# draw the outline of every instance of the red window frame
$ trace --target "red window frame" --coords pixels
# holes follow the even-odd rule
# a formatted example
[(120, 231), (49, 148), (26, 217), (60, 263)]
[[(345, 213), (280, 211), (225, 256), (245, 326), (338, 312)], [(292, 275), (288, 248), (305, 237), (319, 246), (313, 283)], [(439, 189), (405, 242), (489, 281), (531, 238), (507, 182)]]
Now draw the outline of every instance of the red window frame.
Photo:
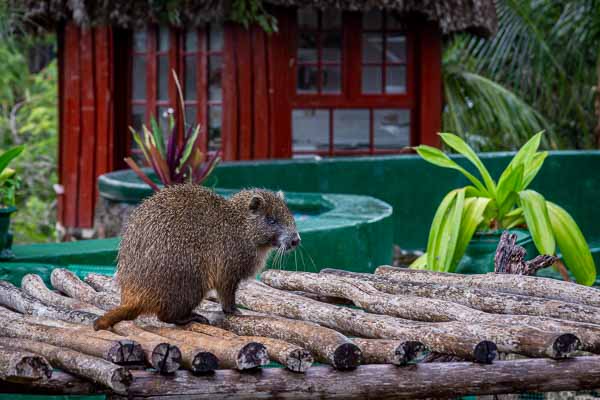
[[(209, 25), (195, 30), (197, 42), (197, 49), (188, 52), (185, 47), (186, 31), (168, 27), (163, 27), (169, 31), (169, 49), (165, 51), (159, 51), (157, 46), (160, 26), (151, 25), (146, 28), (146, 51), (136, 51), (132, 42), (129, 52), (132, 58), (138, 56), (146, 57), (146, 94), (144, 99), (133, 99), (133, 75), (130, 71), (129, 88), (127, 92), (129, 93), (127, 122), (128, 126), (132, 126), (133, 106), (145, 106), (145, 115), (144, 122), (148, 127), (153, 115), (158, 119), (157, 111), (159, 107), (169, 107), (177, 111), (178, 96), (176, 84), (170, 71), (176, 71), (184, 92), (184, 107), (196, 107), (196, 124), (200, 124), (204, 130), (209, 130), (209, 107), (214, 106), (220, 106), (222, 115), (223, 101), (209, 100), (208, 92), (209, 88), (208, 78), (209, 70), (208, 60), (212, 56), (219, 56), (223, 59), (223, 49), (216, 51), (208, 50), (209, 34)], [(185, 57), (195, 56), (196, 60), (195, 66), (196, 84), (196, 100), (187, 100), (185, 93)], [(158, 100), (158, 60), (160, 56), (168, 56), (168, 100)], [(141, 155), (141, 150), (132, 148), (132, 139), (126, 141), (126, 155)], [(183, 137), (186, 127), (180, 124), (176, 127), (178, 138)], [(204, 134), (204, 141), (201, 145), (204, 152), (208, 150), (209, 134)], [(177, 115), (177, 120), (181, 120), (181, 116)], [(219, 69), (223, 70), (223, 64)]]
[[(416, 110), (415, 67), (417, 58), (415, 52), (415, 31), (408, 22), (405, 22), (406, 29), (401, 31), (406, 37), (406, 89), (404, 93), (362, 93), (362, 68), (363, 64), (362, 53), (362, 13), (356, 12), (343, 12), (342, 17), (341, 92), (316, 94), (308, 93), (297, 93), (297, 42), (299, 32), (295, 10), (290, 18), (290, 33), (293, 41), (292, 58), (294, 66), (289, 86), (291, 110), (300, 109), (313, 109), (329, 111), (329, 150), (318, 150), (296, 151), (291, 148), (292, 155), (314, 154), (324, 156), (354, 155), (394, 154), (405, 153), (406, 149), (383, 149), (375, 147), (374, 132), (374, 111), (378, 109), (408, 109), (410, 114), (410, 144), (418, 144), (418, 115)], [(346, 150), (334, 148), (333, 113), (334, 109), (369, 109), (369, 149)], [(384, 16), (383, 32), (384, 38), (387, 32), (385, 25), (385, 20), (387, 12), (383, 12)], [(390, 64), (383, 64), (383, 85), (385, 82), (385, 66)], [(383, 58), (382, 63), (387, 62)]]

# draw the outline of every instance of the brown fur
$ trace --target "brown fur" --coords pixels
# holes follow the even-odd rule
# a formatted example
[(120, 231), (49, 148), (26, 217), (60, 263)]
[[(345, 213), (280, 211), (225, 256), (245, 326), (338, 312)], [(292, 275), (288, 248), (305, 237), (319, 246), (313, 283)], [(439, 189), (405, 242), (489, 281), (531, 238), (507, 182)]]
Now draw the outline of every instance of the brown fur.
[(244, 190), (227, 199), (197, 185), (185, 184), (168, 187), (148, 198), (133, 212), (123, 233), (118, 259), (117, 281), (121, 288), (121, 305), (98, 319), (94, 325), (95, 329), (108, 329), (119, 321), (133, 319), (142, 314), (156, 314), (161, 321), (175, 323), (189, 321), (192, 311), (212, 289), (216, 290), (224, 311), (230, 313), (235, 311), (235, 292), (240, 281), (252, 277), (264, 267), (269, 252), (275, 247), (293, 248), (300, 242), (293, 217), (280, 195), (264, 190)]

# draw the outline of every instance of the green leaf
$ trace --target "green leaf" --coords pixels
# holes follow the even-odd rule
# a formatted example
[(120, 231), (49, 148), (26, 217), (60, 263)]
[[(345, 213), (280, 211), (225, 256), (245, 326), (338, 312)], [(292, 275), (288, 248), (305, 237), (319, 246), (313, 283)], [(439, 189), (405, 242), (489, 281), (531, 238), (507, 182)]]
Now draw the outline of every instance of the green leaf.
[(484, 221), (484, 214), (487, 207), (491, 200), (490, 198), (478, 197), (476, 198), (469, 198), (465, 199), (460, 229), (452, 264), (448, 271), (449, 272), (454, 272), (456, 267), (466, 251), (467, 247), (478, 227)]
[(496, 195), (496, 199), (499, 210), (499, 218), (502, 218), (503, 214), (509, 210), (514, 204), (514, 196), (509, 196), (513, 193), (518, 190), (522, 183), (525, 168), (523, 164), (518, 164), (515, 166), (510, 166), (506, 168), (499, 180)]
[(595, 264), (588, 245), (581, 231), (576, 223), (566, 210), (555, 204), (550, 202), (546, 202), (549, 216), (553, 232), (559, 249), (567, 267), (575, 277), (577, 282), (581, 284), (590, 286), (595, 282), (596, 276), (596, 271)]
[(531, 190), (519, 191), (519, 195), (525, 219), (535, 245), (538, 250), (541, 254), (554, 255), (556, 250), (556, 245), (554, 236), (548, 213), (545, 198), (540, 194)]
[(429, 270), (448, 272), (451, 268), (458, 239), (465, 198), (465, 188), (454, 190), (448, 193), (442, 201), (436, 212), (431, 226), (427, 249), (427, 264)]
[(427, 253), (424, 253), (424, 254), (420, 256), (410, 264), (409, 268), (414, 269), (420, 270), (424, 270), (427, 269)]
[(17, 146), (10, 149), (6, 151), (0, 155), (0, 172), (1, 172), (8, 166), (11, 161), (22, 153), (24, 149), (23, 145), (19, 146)]
[(533, 158), (536, 153), (541, 141), (543, 131), (540, 131), (529, 139), (521, 148), (513, 158), (507, 168), (514, 167), (520, 164), (524, 164), (526, 168)]
[(532, 160), (525, 167), (525, 176), (522, 183), (522, 190), (526, 189), (533, 180), (537, 175), (543, 164), (545, 160), (549, 153), (545, 151), (544, 152), (536, 153)]
[(440, 167), (458, 170), (469, 179), (478, 190), (485, 195), (489, 195), (489, 194), (482, 182), (459, 165), (448, 157), (447, 155), (437, 148), (425, 145), (420, 145), (415, 148), (418, 154), (426, 161)]
[(163, 131), (154, 117), (152, 117), (150, 121), (151, 123), (151, 130), (153, 139), (155, 143), (154, 143), (159, 153), (162, 158), (166, 158), (165, 143), (163, 133)]
[(470, 146), (458, 136), (450, 133), (440, 133), (442, 140), (450, 147), (467, 158), (473, 165), (475, 165), (482, 177), (488, 192), (493, 196), (496, 191), (496, 186), (488, 171), (480, 159)]

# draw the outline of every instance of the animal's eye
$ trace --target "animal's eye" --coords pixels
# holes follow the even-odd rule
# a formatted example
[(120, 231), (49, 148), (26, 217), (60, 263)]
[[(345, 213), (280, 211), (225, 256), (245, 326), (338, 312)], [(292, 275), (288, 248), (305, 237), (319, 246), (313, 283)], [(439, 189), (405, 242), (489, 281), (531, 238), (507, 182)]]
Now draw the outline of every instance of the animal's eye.
[(274, 225), (276, 222), (276, 220), (272, 217), (268, 216), (270, 217), (266, 217), (266, 222), (270, 225)]

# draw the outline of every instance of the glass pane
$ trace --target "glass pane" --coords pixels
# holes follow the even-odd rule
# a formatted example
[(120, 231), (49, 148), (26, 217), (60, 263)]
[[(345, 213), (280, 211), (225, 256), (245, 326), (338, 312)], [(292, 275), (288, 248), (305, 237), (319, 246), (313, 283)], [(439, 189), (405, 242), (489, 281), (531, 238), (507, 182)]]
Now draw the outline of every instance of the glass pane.
[(386, 75), (386, 93), (404, 93), (406, 90), (406, 70), (404, 66), (387, 66)]
[(221, 146), (221, 134), (222, 112), (222, 106), (209, 106), (209, 131), (209, 141), (208, 146), (209, 150), (218, 150)]
[(168, 100), (169, 96), (168, 91), (169, 70), (168, 55), (158, 56), (158, 66), (157, 77), (158, 81), (157, 96), (158, 100)]
[(197, 124), (196, 119), (196, 113), (197, 109), (196, 105), (192, 105), (190, 106), (186, 106), (185, 109), (185, 113), (186, 125), (185, 127), (186, 131), (191, 128), (189, 127), (195, 128), (196, 124)]
[(362, 58), (363, 62), (368, 63), (381, 63), (383, 59), (383, 39), (381, 34), (362, 34)]
[(132, 106), (131, 125), (134, 130), (139, 133), (141, 132), (142, 126), (145, 122), (145, 114), (146, 106), (137, 104)]
[(146, 56), (134, 56), (133, 59), (132, 84), (132, 98), (139, 100), (146, 100)]
[(318, 17), (317, 12), (314, 8), (307, 7), (298, 9), (297, 17), (298, 29), (302, 30), (306, 30), (317, 29), (318, 21)]
[(169, 117), (173, 115), (174, 110), (167, 106), (162, 106), (157, 108), (158, 122), (164, 133), (165, 144), (168, 140), (169, 134)]
[(210, 24), (209, 39), (209, 51), (219, 51), (223, 49), (224, 37), (223, 30), (223, 26), (220, 24)]
[(297, 109), (292, 111), (292, 136), (293, 140), (292, 147), (292, 152), (305, 151), (329, 151), (329, 111), (325, 110), (307, 109)]
[(341, 24), (342, 14), (340, 10), (336, 9), (328, 9), (322, 11), (322, 29), (327, 30), (337, 29), (341, 28)]
[(373, 9), (368, 12), (363, 14), (363, 30), (382, 30), (382, 12), (379, 10)]
[(222, 97), (222, 56), (211, 56), (209, 59), (209, 75), (208, 79), (209, 91), (209, 100), (214, 101), (221, 101)]
[(322, 33), (321, 39), (322, 41), (322, 61), (340, 62), (341, 58), (341, 49), (342, 43), (341, 34), (338, 32), (331, 32), (327, 33)]
[(392, 149), (398, 149), (410, 145), (410, 114), (409, 110), (403, 109), (384, 109), (380, 110), (374, 110), (374, 144), (375, 148)]
[(185, 41), (185, 51), (189, 52), (194, 51), (198, 51), (198, 36), (197, 31), (193, 30), (194, 31), (188, 31), (186, 32)]
[(406, 39), (404, 35), (398, 34), (387, 34), (387, 44), (386, 59), (388, 63), (406, 63)]
[(315, 34), (309, 33), (300, 33), (298, 36), (298, 62), (317, 62), (317, 38)]
[(363, 109), (338, 110), (334, 110), (333, 122), (334, 138), (334, 145), (336, 149), (356, 150), (369, 148), (369, 110)]
[(327, 93), (339, 93), (341, 90), (341, 71), (339, 66), (323, 66), (322, 75), (322, 92)]
[(372, 67), (362, 66), (362, 93), (382, 93), (382, 67)]
[(197, 69), (196, 60), (196, 56), (185, 56), (185, 79), (184, 98), (187, 100), (196, 100), (197, 97), (196, 92), (197, 79), (196, 74), (196, 67)]
[(318, 69), (316, 66), (304, 65), (297, 65), (297, 93), (316, 93), (318, 86)]
[(158, 51), (167, 51), (169, 48), (169, 31), (168, 27), (162, 26), (160, 28), (159, 26), (158, 41)]
[(133, 47), (134, 51), (143, 52), (147, 50), (147, 35), (146, 30), (142, 30), (140, 31), (134, 31), (133, 36)]
[(400, 16), (395, 13), (388, 13), (386, 16), (386, 25), (388, 30), (403, 30), (406, 28), (400, 17)]

